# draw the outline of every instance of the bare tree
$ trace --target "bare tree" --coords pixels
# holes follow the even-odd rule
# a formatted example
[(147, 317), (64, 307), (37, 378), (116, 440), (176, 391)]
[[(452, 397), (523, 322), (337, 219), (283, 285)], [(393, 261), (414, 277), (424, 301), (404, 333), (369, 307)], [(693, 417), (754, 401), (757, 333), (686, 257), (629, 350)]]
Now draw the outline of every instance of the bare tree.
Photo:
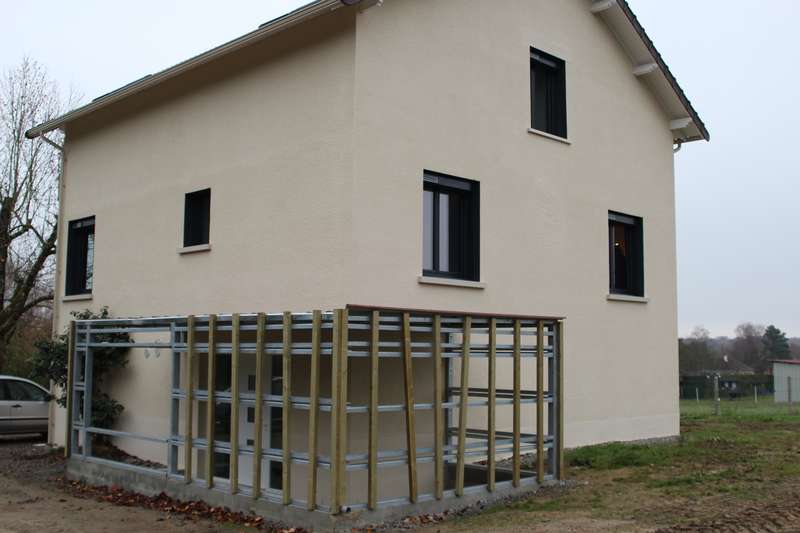
[[(4, 367), (8, 347), (24, 315), (39, 306), (52, 304), (54, 257), (57, 234), (57, 210), (58, 182), (62, 163), (60, 151), (41, 137), (34, 140), (27, 140), (24, 134), (27, 129), (53, 118), (63, 112), (62, 101), (58, 88), (41, 65), (25, 58), (18, 66), (3, 73), (0, 81), (0, 370)], [(51, 139), (60, 143), (60, 134), (55, 134)]]

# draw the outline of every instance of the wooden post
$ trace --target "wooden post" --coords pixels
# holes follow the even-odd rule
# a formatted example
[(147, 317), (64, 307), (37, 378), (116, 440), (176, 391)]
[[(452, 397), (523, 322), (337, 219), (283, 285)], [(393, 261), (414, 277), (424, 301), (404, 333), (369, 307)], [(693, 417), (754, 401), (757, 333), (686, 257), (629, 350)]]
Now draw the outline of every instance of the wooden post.
[(282, 425), (282, 482), (283, 504), (288, 506), (291, 502), (291, 457), (290, 420), (292, 411), (291, 398), (292, 364), (292, 313), (287, 311), (283, 316), (283, 362), (282, 383), (283, 402)]
[(544, 390), (544, 325), (540, 318), (537, 322), (537, 368), (536, 372), (537, 394), (536, 408), (537, 412), (536, 424), (537, 442), (537, 480), (540, 484), (544, 482), (545, 472), (544, 430), (544, 405), (545, 401)]
[(434, 443), (435, 493), (436, 499), (441, 500), (444, 495), (444, 471), (443, 448), (445, 436), (444, 431), (444, 413), (443, 409), (444, 383), (441, 338), (441, 316), (437, 314), (433, 318), (433, 347), (434, 369)]
[(331, 396), (331, 444), (330, 448), (331, 488), (331, 499), (330, 512), (335, 515), (340, 513), (341, 503), (339, 499), (340, 472), (339, 449), (340, 440), (339, 435), (341, 429), (340, 424), (340, 410), (341, 396), (340, 392), (341, 378), (341, 366), (340, 362), (341, 352), (340, 338), (341, 334), (341, 310), (335, 310), (333, 314), (332, 349)]
[(67, 377), (66, 394), (67, 398), (66, 409), (65, 439), (64, 458), (70, 458), (72, 450), (72, 439), (74, 390), (75, 354), (76, 328), (75, 321), (71, 320), (69, 324), (68, 335), (67, 370)]
[(379, 364), (380, 318), (379, 311), (373, 311), (371, 317), (370, 366), (369, 413), (369, 436), (368, 465), (368, 508), (372, 510), (376, 509), (378, 498), (378, 483), (377, 462), (378, 440), (379, 370)]
[(255, 407), (254, 426), (253, 493), (253, 498), (258, 499), (261, 494), (262, 481), (261, 476), (263, 456), (263, 399), (264, 381), (263, 377), (264, 369), (264, 339), (266, 327), (266, 317), (264, 313), (257, 314), (256, 349), (255, 357), (256, 369), (255, 397), (256, 401)]
[(563, 320), (557, 324), (558, 330), (557, 375), (557, 444), (558, 448), (557, 467), (559, 480), (564, 480), (566, 476), (564, 462), (564, 451), (565, 447), (564, 434), (565, 425), (564, 406), (564, 384), (565, 378), (564, 374), (566, 346), (565, 343), (565, 325), (566, 321)]
[(195, 343), (195, 317), (192, 315), (187, 318), (187, 336), (186, 369), (185, 379), (186, 387), (186, 407), (185, 430), (184, 440), (185, 444), (185, 470), (184, 477), (187, 484), (192, 483), (193, 471), (193, 439), (194, 375)]
[(231, 368), (231, 415), (230, 448), (230, 489), (232, 494), (238, 493), (238, 470), (239, 448), (239, 406), (240, 402), (239, 385), (240, 334), (240, 315), (235, 313), (232, 317), (232, 330), (231, 339), (232, 345)]
[(314, 310), (312, 321), (312, 351), (311, 358), (310, 381), (309, 443), (308, 447), (309, 453), (307, 510), (312, 511), (316, 509), (317, 477), (317, 456), (318, 452), (317, 437), (319, 414), (320, 365), (321, 331), (321, 314), (320, 310)]
[(469, 369), (470, 347), (470, 337), (472, 320), (472, 316), (465, 316), (463, 326), (463, 340), (462, 351), (460, 403), (459, 408), (459, 428), (457, 454), (457, 465), (455, 494), (459, 497), (463, 496), (464, 492), (465, 464), (467, 414), (469, 395)]
[(512, 483), (514, 487), (519, 487), (520, 483), (521, 459), (521, 328), (520, 319), (514, 320), (513, 345), (513, 440)]
[(489, 491), (494, 492), (496, 485), (496, 395), (496, 326), (497, 322), (496, 318), (491, 318), (489, 326), (489, 340), (488, 383), (489, 387), (488, 408), (488, 459), (487, 472), (488, 478), (487, 482)]
[(205, 476), (207, 488), (213, 488), (214, 484), (214, 456), (216, 400), (215, 396), (216, 382), (216, 335), (217, 315), (210, 315), (208, 321), (208, 334), (207, 389), (206, 416), (206, 437), (207, 441), (206, 458), (206, 469)]
[(753, 387), (754, 397), (754, 404), (757, 405), (758, 403), (758, 385), (756, 384), (755, 383)]
[(787, 376), (787, 397), (789, 409), (791, 410), (793, 406), (792, 389), (792, 381), (791, 376)]
[(403, 346), (403, 370), (405, 393), (406, 435), (408, 470), (409, 498), (412, 503), (416, 503), (418, 494), (417, 487), (416, 435), (415, 430), (414, 395), (414, 382), (410, 325), (410, 315), (407, 311), (402, 318)]
[(345, 505), (347, 500), (347, 459), (346, 459), (348, 448), (348, 415), (347, 410), (348, 406), (349, 350), (349, 339), (348, 335), (349, 325), (349, 312), (346, 308), (341, 310), (341, 318), (340, 325), (341, 329), (339, 338), (340, 344), (340, 355), (341, 359), (340, 364), (340, 415), (339, 419), (340, 423), (339, 440), (339, 460), (340, 464), (339, 473), (340, 478), (339, 483), (339, 500), (341, 505)]
[(719, 392), (719, 375), (714, 375), (713, 380), (714, 399), (715, 415), (720, 417), (721, 413), (721, 406)]

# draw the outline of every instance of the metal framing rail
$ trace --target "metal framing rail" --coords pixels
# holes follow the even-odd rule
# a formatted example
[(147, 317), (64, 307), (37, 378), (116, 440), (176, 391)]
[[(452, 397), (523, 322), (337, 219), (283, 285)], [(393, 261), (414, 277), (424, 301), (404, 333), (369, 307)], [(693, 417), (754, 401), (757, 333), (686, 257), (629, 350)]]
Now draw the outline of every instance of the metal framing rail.
[[(328, 312), (184, 316), (126, 319), (82, 320), (72, 322), (69, 329), (66, 455), (108, 464), (109, 460), (92, 453), (94, 436), (137, 440), (166, 445), (166, 467), (119, 464), (123, 468), (152, 471), (211, 489), (225, 490), (313, 511), (339, 513), (344, 509), (369, 509), (446, 498), (563, 478), (563, 432), (564, 322), (562, 318), (350, 306)], [(170, 392), (170, 435), (152, 436), (99, 428), (91, 425), (93, 352), (111, 348), (167, 349), (172, 355), (172, 388)], [(379, 449), (380, 414), (400, 412), (404, 415), (406, 448), (399, 450)], [(407, 498), (380, 498), (381, 470), (405, 468), (408, 480)], [(404, 393), (393, 403), (379, 403), (381, 384), (398, 377), (380, 374), (390, 359), (400, 359)], [(348, 500), (351, 472), (367, 470), (366, 502)], [(429, 412), (433, 422), (433, 448), (418, 446), (418, 417)], [(328, 456), (320, 454), (319, 427), (322, 414), (330, 418), (330, 446)], [(242, 390), (240, 365), (254, 356), (255, 382)], [(240, 411), (246, 409), (254, 427), (254, 440), (242, 438)], [(367, 453), (355, 452), (349, 440), (360, 431), (365, 434)], [(354, 380), (349, 370), (358, 359), (366, 359), (367, 372)], [(317, 482), (319, 469), (330, 471), (330, 491), (321, 491)], [(330, 398), (321, 397), (320, 377), (330, 368)], [(293, 450), (294, 434), (306, 432), (307, 450)], [(511, 427), (501, 428), (498, 410), (510, 406)], [(230, 370), (229, 383), (218, 383), (222, 357)], [(110, 333), (129, 333), (130, 343), (109, 342)], [(307, 426), (295, 423), (295, 411), (309, 411)], [(420, 475), (420, 464), (433, 464), (432, 480)], [(433, 402), (416, 403), (415, 388), (424, 396), (433, 396)], [(301, 359), (307, 360), (308, 372), (299, 373), (294, 366)], [(245, 456), (252, 466), (249, 476), (239, 469)], [(533, 454), (532, 470), (526, 470), (523, 454)], [(352, 397), (367, 397), (366, 406), (350, 402)], [(366, 387), (364, 395), (348, 391), (348, 387)], [(218, 428), (229, 419), (230, 437)], [(421, 493), (420, 486), (429, 483), (432, 492)], [(294, 390), (308, 390), (308, 396), (296, 396)], [(261, 435), (280, 434), (279, 442)], [(307, 478), (292, 480), (301, 471)], [(523, 389), (523, 384), (533, 384), (533, 390)], [(351, 418), (363, 412), (368, 418)], [(276, 479), (273, 466), (281, 470)], [(501, 467), (509, 458), (510, 468)]]

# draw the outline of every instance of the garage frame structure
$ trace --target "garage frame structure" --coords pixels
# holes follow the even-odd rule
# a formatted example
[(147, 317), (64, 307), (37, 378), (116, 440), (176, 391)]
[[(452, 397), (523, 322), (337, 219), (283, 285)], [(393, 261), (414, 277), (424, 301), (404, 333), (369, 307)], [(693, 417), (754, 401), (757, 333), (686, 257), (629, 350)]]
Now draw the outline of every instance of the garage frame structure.
[[(205, 500), (221, 493), (241, 507), (259, 510), (258, 502), (332, 516), (373, 513), (394, 506), (412, 512), (415, 505), (481, 496), (526, 490), (563, 479), (563, 422), (565, 322), (564, 318), (392, 308), (352, 305), (329, 311), (205, 315), (73, 321), (69, 327), (67, 455), (72, 465), (91, 463), (94, 473), (109, 468), (163, 480), (164, 487), (188, 485)], [(92, 373), (96, 352), (116, 348), (130, 350), (163, 350), (171, 356), (171, 388), (164, 409), (170, 431), (161, 435), (102, 428), (92, 423)], [(105, 456), (94, 444), (98, 439), (122, 448), (127, 441), (145, 441), (162, 450), (162, 460), (123, 461)], [(128, 333), (130, 342), (108, 342), (109, 334)]]

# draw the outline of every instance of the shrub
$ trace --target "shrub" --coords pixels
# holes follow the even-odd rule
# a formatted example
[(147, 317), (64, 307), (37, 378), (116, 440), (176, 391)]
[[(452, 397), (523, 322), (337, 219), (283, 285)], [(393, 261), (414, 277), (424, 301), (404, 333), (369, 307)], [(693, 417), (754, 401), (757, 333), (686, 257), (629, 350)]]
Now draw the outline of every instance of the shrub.
[[(93, 348), (92, 424), (96, 427), (111, 429), (124, 409), (122, 405), (100, 389), (105, 377), (112, 371), (127, 367), (129, 348), (110, 347), (106, 348)], [(65, 332), (54, 339), (48, 339), (36, 343), (36, 351), (32, 359), (34, 378), (51, 382), (56, 384), (61, 392), (56, 399), (61, 407), (66, 406), (68, 350), (68, 336)], [(88, 310), (71, 313), (77, 320), (106, 319), (111, 317), (107, 307), (103, 307), (98, 314)], [(130, 341), (130, 336), (126, 333), (97, 334), (92, 339), (98, 342), (121, 343)]]

